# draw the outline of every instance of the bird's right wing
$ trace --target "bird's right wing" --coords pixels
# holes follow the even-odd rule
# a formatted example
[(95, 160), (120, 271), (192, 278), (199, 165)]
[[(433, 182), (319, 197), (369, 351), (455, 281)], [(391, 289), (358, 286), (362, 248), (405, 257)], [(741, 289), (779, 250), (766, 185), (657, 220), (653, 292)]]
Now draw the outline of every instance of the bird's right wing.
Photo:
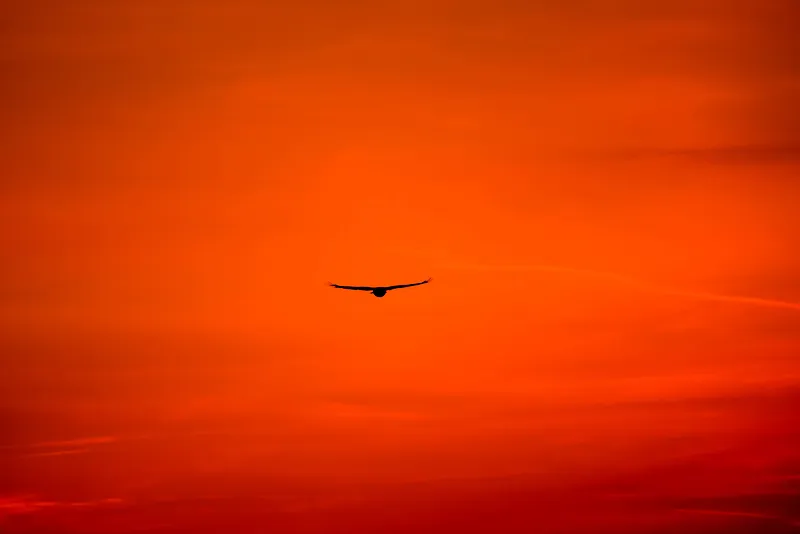
[(329, 284), (330, 286), (336, 288), (350, 290), (368, 291), (372, 291), (374, 289), (373, 287), (365, 286), (351, 286), (341, 285), (330, 283)]
[(431, 278), (427, 278), (429, 279), (419, 282), (412, 283), (406, 284), (402, 284), (390, 286), (386, 287), (386, 291), (391, 290), (403, 288), (412, 287), (429, 283), (431, 280)]

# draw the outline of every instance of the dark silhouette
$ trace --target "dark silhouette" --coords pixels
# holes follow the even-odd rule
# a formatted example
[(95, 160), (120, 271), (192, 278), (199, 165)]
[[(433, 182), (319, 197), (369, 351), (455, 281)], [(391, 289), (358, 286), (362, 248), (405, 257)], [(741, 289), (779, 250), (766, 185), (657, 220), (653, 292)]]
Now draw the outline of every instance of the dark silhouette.
[(364, 291), (369, 291), (375, 296), (380, 298), (385, 296), (388, 291), (396, 289), (404, 288), (426, 284), (431, 281), (431, 277), (426, 280), (414, 283), (397, 285), (376, 287), (366, 286), (348, 286), (329, 283), (331, 287), (342, 289)]

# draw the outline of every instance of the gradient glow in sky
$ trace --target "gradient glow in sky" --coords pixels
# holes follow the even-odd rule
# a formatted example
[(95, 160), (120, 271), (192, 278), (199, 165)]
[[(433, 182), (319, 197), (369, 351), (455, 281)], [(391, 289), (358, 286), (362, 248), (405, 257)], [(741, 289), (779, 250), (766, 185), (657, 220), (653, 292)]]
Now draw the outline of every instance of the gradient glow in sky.
[[(454, 2), (331, 2), (30, 0), (1, 8), (2, 122), (0, 204), (0, 524), (10, 532), (215, 532), (219, 531), (354, 532), (522, 531), (612, 532), (717, 531), (789, 532), (797, 526), (797, 422), (800, 340), (800, 180), (800, 45), (794, 28), (800, 9), (793, 0)], [(330, 289), (325, 284), (393, 284), (428, 278), (431, 285), (390, 293), (385, 299)], [(585, 516), (558, 511), (579, 505)]]

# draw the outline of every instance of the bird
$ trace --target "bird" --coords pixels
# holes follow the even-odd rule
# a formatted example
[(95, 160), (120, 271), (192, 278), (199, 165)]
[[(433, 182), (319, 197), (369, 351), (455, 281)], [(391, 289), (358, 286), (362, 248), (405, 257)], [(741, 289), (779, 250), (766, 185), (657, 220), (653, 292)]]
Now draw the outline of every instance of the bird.
[(429, 279), (419, 282), (387, 286), (351, 286), (335, 284), (329, 282), (329, 286), (340, 289), (363, 291), (369, 291), (376, 297), (381, 298), (385, 296), (387, 292), (392, 290), (410, 287), (417, 286), (429, 283), (433, 278), (427, 278)]

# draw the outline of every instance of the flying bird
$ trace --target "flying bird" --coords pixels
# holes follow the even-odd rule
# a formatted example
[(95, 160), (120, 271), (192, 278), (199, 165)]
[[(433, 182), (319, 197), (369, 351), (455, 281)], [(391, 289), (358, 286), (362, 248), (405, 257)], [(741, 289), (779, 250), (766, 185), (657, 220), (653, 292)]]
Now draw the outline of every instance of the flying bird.
[(388, 286), (380, 286), (376, 287), (368, 286), (349, 286), (330, 283), (328, 284), (332, 287), (341, 289), (363, 291), (368, 291), (378, 298), (384, 297), (388, 291), (398, 289), (416, 286), (426, 284), (430, 282), (431, 278), (420, 282)]

